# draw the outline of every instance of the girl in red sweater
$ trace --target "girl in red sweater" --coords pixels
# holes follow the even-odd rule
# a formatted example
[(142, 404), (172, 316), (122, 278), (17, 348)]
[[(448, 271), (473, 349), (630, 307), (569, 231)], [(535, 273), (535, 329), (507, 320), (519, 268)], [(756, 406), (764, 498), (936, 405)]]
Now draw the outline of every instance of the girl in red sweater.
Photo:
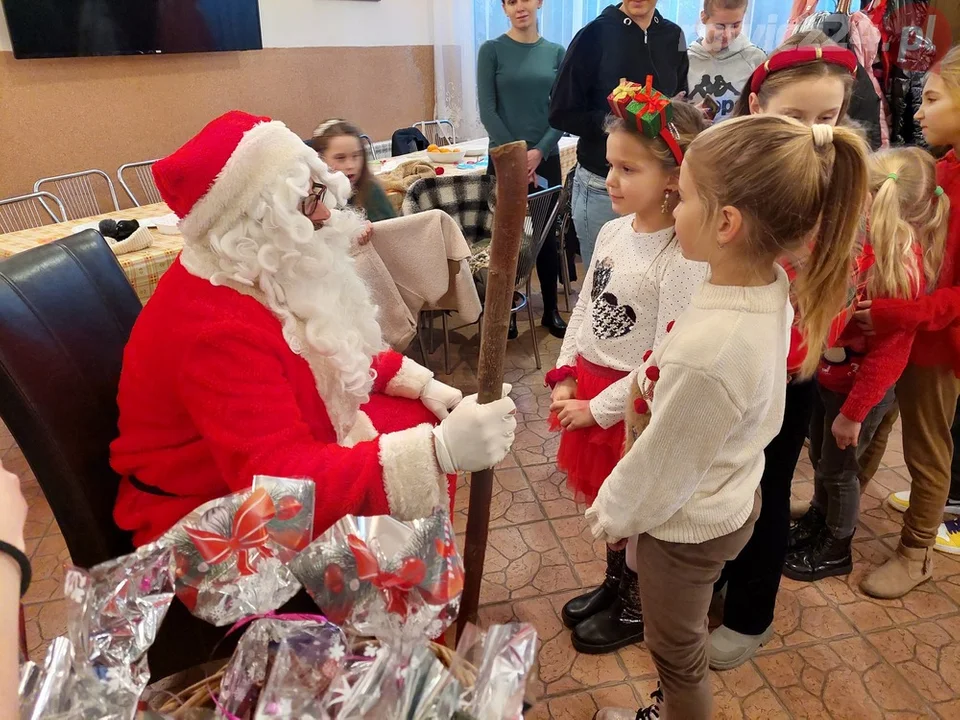
[(898, 598), (932, 577), (932, 555), (950, 486), (953, 445), (951, 430), (960, 388), (960, 271), (960, 167), (956, 153), (960, 145), (960, 47), (955, 47), (931, 71), (924, 89), (922, 106), (916, 115), (929, 145), (953, 147), (937, 166), (938, 184), (955, 208), (950, 217), (943, 264), (935, 291), (916, 300), (884, 299), (862, 304), (857, 316), (862, 328), (883, 337), (895, 332), (917, 332), (909, 363), (895, 390), (903, 419), (904, 456), (912, 481), (910, 505), (905, 514), (900, 543), (895, 555), (888, 562), (865, 577), (860, 588), (869, 595), (881, 598)]
[[(817, 390), (810, 427), (810, 456), (815, 474), (815, 493), (811, 507), (791, 531), (784, 575), (797, 581), (812, 581), (831, 576), (850, 574), (852, 570), (851, 544), (859, 518), (860, 484), (858, 478), (858, 457), (871, 441), (883, 417), (895, 402), (894, 386), (907, 364), (916, 329), (902, 328), (881, 337), (868, 338), (847, 313), (839, 321), (845, 325), (835, 345), (824, 352), (817, 375)], [(856, 261), (858, 299), (895, 298), (914, 300), (923, 293), (928, 283), (934, 284), (942, 256), (949, 202), (942, 192), (938, 194), (935, 162), (929, 154), (919, 148), (903, 148), (875, 154), (870, 161), (872, 203), (869, 212), (868, 238)]]

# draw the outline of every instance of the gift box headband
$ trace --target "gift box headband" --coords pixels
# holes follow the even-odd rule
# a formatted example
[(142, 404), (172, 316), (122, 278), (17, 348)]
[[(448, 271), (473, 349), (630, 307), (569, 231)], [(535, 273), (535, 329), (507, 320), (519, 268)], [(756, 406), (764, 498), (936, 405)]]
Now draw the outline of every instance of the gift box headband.
[(670, 100), (653, 88), (653, 76), (647, 76), (645, 86), (622, 79), (620, 83), (607, 98), (612, 112), (615, 116), (636, 127), (639, 132), (650, 139), (660, 138), (664, 140), (674, 157), (678, 165), (682, 164), (683, 152), (679, 145), (677, 131), (672, 122), (673, 116), (673, 106)]
[(774, 53), (766, 62), (756, 68), (751, 79), (751, 91), (758, 94), (763, 84), (770, 75), (779, 71), (792, 67), (819, 61), (843, 67), (855, 76), (858, 63), (855, 54), (850, 50), (836, 46), (803, 46)]

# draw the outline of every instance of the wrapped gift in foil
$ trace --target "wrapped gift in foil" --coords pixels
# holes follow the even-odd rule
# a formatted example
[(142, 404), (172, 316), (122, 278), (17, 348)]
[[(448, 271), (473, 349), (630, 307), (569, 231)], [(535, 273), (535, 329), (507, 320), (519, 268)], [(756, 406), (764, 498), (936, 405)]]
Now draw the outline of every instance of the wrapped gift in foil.
[(537, 644), (537, 633), (533, 626), (527, 623), (511, 623), (513, 624), (491, 626), (483, 641), (483, 658), (478, 670), (469, 705), (466, 709), (469, 715), (478, 720), (518, 720), (522, 717), (527, 676), (536, 658)]
[(314, 485), (312, 481), (257, 476), (251, 489), (208, 502), (186, 516), (161, 538), (160, 543), (172, 546), (174, 553), (177, 596), (194, 615), (217, 626), (233, 623), (244, 617), (273, 611), (292, 598), (301, 587), (286, 565), (309, 543), (312, 536), (314, 505)]
[(340, 660), (345, 654), (346, 640), (340, 628), (319, 618), (315, 620), (292, 620), (265, 618), (254, 621), (244, 634), (224, 674), (219, 695), (218, 707), (226, 717), (235, 718), (304, 717), (308, 712), (294, 708), (313, 703), (317, 695), (322, 693), (337, 674)]
[(28, 663), (23, 669), (20, 688), (21, 717), (31, 719), (63, 717), (80, 718), (133, 718), (138, 701), (149, 680), (147, 654), (173, 598), (173, 581), (170, 549), (155, 543), (141, 548), (135, 553), (99, 565), (89, 570), (70, 568), (65, 574), (64, 592), (67, 604), (67, 637), (56, 638), (50, 646), (42, 669)]
[(290, 564), (290, 568), (327, 617), (356, 635), (377, 637), (384, 641), (396, 644), (437, 637), (445, 631), (457, 616), (463, 584), (463, 565), (456, 547), (455, 536), (446, 511), (438, 509), (429, 517), (404, 523), (388, 516), (366, 517), (345, 516), (316, 540)]

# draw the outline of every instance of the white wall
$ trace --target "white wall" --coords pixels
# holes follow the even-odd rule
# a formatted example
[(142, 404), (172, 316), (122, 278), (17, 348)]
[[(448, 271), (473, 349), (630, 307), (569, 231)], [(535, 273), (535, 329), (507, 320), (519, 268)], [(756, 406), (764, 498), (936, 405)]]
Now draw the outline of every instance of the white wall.
[[(260, 12), (264, 47), (353, 47), (431, 45), (433, 41), (433, 0), (300, 0), (260, 0)], [(3, 11), (0, 4), (0, 51), (10, 51), (12, 47)]]

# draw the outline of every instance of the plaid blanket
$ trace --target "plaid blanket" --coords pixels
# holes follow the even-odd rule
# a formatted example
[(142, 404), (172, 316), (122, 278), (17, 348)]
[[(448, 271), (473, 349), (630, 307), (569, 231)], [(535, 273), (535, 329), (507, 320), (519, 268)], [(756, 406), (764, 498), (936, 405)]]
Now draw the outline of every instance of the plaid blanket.
[(471, 247), (483, 243), (489, 244), (492, 237), (496, 197), (495, 191), (496, 179), (488, 175), (462, 175), (420, 179), (407, 190), (402, 209), (402, 215), (410, 215), (432, 209), (442, 210), (452, 217), (460, 227), (467, 242)]

